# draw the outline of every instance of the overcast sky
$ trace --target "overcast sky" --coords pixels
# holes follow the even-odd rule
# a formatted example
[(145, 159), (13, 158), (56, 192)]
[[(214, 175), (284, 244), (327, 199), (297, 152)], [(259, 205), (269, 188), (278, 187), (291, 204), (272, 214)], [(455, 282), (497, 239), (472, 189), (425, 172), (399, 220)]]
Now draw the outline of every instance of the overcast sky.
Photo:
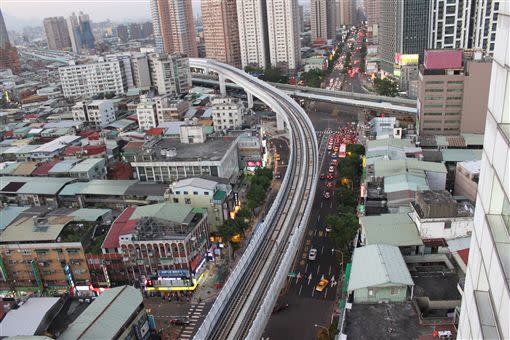
[[(82, 11), (89, 14), (92, 21), (101, 21), (109, 19), (115, 22), (130, 21), (138, 21), (150, 19), (149, 0), (0, 0), (0, 4), (8, 29), (19, 29), (23, 26), (28, 25), (35, 26), (42, 25), (42, 20), (44, 17), (57, 16), (67, 16), (74, 12)], [(192, 0), (195, 17), (200, 10), (200, 0)], [(309, 2), (311, 0), (298, 0), (300, 4)]]

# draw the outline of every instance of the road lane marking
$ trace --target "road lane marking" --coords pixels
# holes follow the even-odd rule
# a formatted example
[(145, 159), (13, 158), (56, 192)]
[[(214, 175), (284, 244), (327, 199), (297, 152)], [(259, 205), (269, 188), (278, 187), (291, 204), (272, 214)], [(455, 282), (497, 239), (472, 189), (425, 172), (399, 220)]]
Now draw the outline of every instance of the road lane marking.
[(321, 256), (323, 254), (324, 250), (324, 246), (322, 246), (321, 251)]
[(331, 273), (331, 269), (332, 269), (330, 264), (329, 269), (328, 275), (332, 274)]
[(328, 288), (326, 288), (324, 296), (324, 298), (328, 298), (327, 297)]
[(301, 295), (302, 287), (303, 287), (301, 283), (301, 285), (298, 293), (299, 297)]
[(317, 275), (318, 275), (320, 268), (320, 263), (317, 268)]
[(315, 288), (316, 287), (313, 287), (311, 296), (313, 297), (314, 296)]
[(305, 270), (305, 274), (307, 271), (308, 267), (308, 263), (306, 263)]
[(330, 208), (332, 208), (333, 201), (331, 201)]
[(320, 203), (321, 209), (323, 206), (323, 201), (321, 201), (321, 205)]

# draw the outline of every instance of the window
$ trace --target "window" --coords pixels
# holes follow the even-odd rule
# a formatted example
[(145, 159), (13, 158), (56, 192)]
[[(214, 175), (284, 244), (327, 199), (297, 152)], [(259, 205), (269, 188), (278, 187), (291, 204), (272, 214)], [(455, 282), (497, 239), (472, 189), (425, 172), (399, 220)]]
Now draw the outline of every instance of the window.
[(191, 204), (191, 199), (187, 198), (185, 198), (185, 204)]
[(179, 203), (179, 199), (177, 198), (173, 198), (173, 203)]
[(374, 296), (374, 290), (372, 289), (368, 289), (368, 295), (370, 296)]
[(446, 98), (449, 100), (458, 100), (462, 99), (462, 97), (456, 96), (451, 96)]
[(205, 196), (208, 196), (209, 194), (208, 190), (207, 192), (206, 190), (204, 193)]
[(398, 287), (391, 287), (390, 290), (390, 295), (398, 295), (400, 290)]
[(451, 229), (451, 221), (446, 221), (444, 225), (444, 229)]
[(199, 194), (196, 190), (195, 192), (194, 190), (193, 195), (198, 195)]
[(188, 195), (188, 192), (187, 191), (183, 191), (184, 196), (185, 195)]

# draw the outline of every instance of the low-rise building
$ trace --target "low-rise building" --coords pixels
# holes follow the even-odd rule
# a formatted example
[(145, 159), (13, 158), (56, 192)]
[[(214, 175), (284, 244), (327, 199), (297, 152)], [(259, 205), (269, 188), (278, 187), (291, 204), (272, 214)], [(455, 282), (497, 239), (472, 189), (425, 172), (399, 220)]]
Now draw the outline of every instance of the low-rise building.
[(246, 111), (246, 110), (242, 101), (238, 99), (231, 97), (215, 97), (212, 101), (212, 110), (213, 122), (215, 131), (219, 131), (234, 130), (241, 128), (243, 123), (243, 117)]
[(164, 95), (158, 96), (153, 99), (156, 104), (156, 117), (159, 124), (167, 122), (172, 122), (181, 121), (186, 113), (190, 107), (189, 101), (181, 99), (170, 94)]
[(111, 253), (121, 253), (124, 257), (124, 262), (131, 274), (139, 280), (143, 275), (150, 281), (145, 284), (147, 290), (159, 290), (163, 291), (180, 290), (194, 290), (196, 287), (204, 268), (207, 254), (209, 233), (207, 221), (207, 210), (194, 208), (182, 204), (162, 203), (152, 205), (126, 208), (112, 225), (101, 247), (104, 254)]
[(470, 236), (474, 226), (473, 219), (474, 207), (468, 202), (457, 202), (448, 191), (425, 191), (417, 193), (417, 197), (415, 202), (411, 204), (412, 209), (411, 216), (418, 229), (422, 239), (447, 239), (460, 238)]
[(196, 126), (181, 125), (180, 141), (170, 138), (162, 138), (144, 142), (130, 142), (124, 148), (123, 155), (126, 161), (130, 163), (135, 172), (134, 177), (140, 181), (169, 182), (188, 177), (208, 176), (225, 178), (233, 181), (237, 178), (239, 171), (237, 147), (237, 138), (232, 137), (212, 138), (206, 139), (202, 126)]
[(86, 122), (93, 126), (103, 128), (107, 126), (115, 120), (115, 112), (113, 102), (112, 100), (94, 100), (86, 102), (88, 101), (79, 102), (74, 105), (72, 109), (73, 118), (75, 121)]
[(63, 153), (64, 150), (69, 146), (78, 144), (81, 139), (81, 136), (67, 135), (66, 136), (62, 136), (44, 144), (40, 145), (33, 149), (28, 152), (28, 158), (35, 160), (48, 160)]
[(2, 280), (0, 280), (0, 290), (13, 290), (22, 292), (31, 291), (53, 291), (68, 292), (76, 285), (87, 285), (91, 282), (82, 242), (91, 237), (94, 228), (92, 224), (74, 222), (74, 216), (52, 216), (48, 215), (36, 216), (27, 214), (21, 216), (4, 229), (0, 235), (0, 250), (2, 265)]
[(476, 201), (476, 195), (480, 173), (481, 161), (469, 161), (465, 162), (461, 162), (457, 163), (455, 175), (455, 185), (454, 194), (463, 196), (470, 200), (470, 202), (474, 204)]
[(187, 178), (171, 183), (169, 189), (165, 194), (165, 198), (172, 203), (189, 205), (195, 208), (203, 208), (208, 210), (208, 222), (210, 227), (217, 227), (223, 224), (225, 220), (229, 218), (229, 213), (234, 206), (226, 200), (231, 192), (231, 186), (228, 184), (221, 184), (216, 181), (200, 178)]
[(69, 183), (76, 181), (76, 179), (70, 178), (33, 177), (7, 176), (0, 177), (0, 199), (3, 203), (38, 206), (46, 205), (51, 206), (58, 206), (59, 202), (58, 197), (59, 192)]
[(323, 71), (327, 70), (328, 66), (328, 60), (326, 57), (322, 56), (312, 56), (312, 57), (304, 59), (303, 61), (304, 65), (304, 72), (308, 72), (312, 70), (318, 70)]
[(398, 247), (384, 244), (376, 244), (354, 249), (351, 271), (347, 291), (352, 294), (354, 303), (373, 303), (375, 304), (383, 302), (403, 302), (408, 299), (409, 294), (412, 300), (414, 284), (403, 257)]
[(64, 340), (79, 339), (119, 339), (123, 340), (134, 339), (141, 339), (145, 340), (150, 338), (149, 328), (149, 322), (143, 301), (143, 297), (139, 290), (131, 286), (121, 286), (107, 290), (97, 297), (87, 309), (81, 313), (75, 321), (71, 323), (67, 329), (62, 334), (59, 339)]
[(106, 179), (107, 172), (106, 169), (106, 162), (104, 158), (87, 158), (72, 167), (69, 171), (69, 177), (77, 178), (81, 180)]

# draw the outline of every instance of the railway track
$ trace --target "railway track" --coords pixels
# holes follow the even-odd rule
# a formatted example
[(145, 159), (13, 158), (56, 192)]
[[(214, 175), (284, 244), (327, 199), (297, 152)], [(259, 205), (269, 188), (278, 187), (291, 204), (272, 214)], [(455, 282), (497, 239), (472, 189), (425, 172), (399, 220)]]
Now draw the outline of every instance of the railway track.
[[(260, 239), (260, 243), (254, 252), (251, 262), (241, 269), (240, 276), (227, 301), (219, 301), (223, 308), (218, 308), (218, 315), (214, 316), (214, 322), (210, 328), (198, 332), (194, 339), (243, 339), (247, 338), (254, 320), (279, 269), (284, 256), (290, 254), (295, 255), (296, 249), (288, 251), (290, 239), (297, 228), (305, 223), (306, 211), (310, 209), (314, 196), (314, 183), (318, 174), (318, 153), (315, 132), (306, 122), (305, 114), (300, 107), (287, 96), (243, 72), (225, 65), (214, 62), (206, 63), (213, 71), (234, 71), (236, 77), (225, 76), (233, 81), (243, 83), (248, 90), (252, 90), (257, 97), (268, 104), (278, 113), (286, 117), (291, 136), (290, 140), (291, 152), (285, 180), (286, 184), (278, 194), (280, 204), (271, 208), (274, 212), (269, 220), (264, 221), (269, 224)], [(259, 93), (255, 91), (258, 87)]]

